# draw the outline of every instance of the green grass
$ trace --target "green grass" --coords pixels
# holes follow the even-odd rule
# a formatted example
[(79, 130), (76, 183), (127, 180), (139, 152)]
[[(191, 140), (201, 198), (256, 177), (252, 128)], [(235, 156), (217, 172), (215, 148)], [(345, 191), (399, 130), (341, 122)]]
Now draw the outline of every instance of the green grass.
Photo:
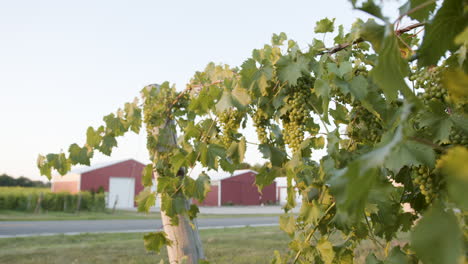
[[(143, 233), (117, 233), (115, 234), (87, 234), (68, 236), (63, 235), (38, 237), (8, 238), (0, 239), (0, 263), (5, 264), (22, 263), (26, 264), (37, 263), (110, 263), (115, 264), (122, 263), (158, 263), (162, 259), (167, 260), (166, 248), (162, 250), (161, 255), (145, 251), (143, 244)], [(270, 263), (274, 250), (278, 250), (282, 255), (288, 251), (287, 246), (289, 242), (289, 237), (277, 227), (247, 227), (243, 228), (201, 230), (200, 233), (206, 256), (211, 263), (247, 264), (254, 263)], [(381, 239), (381, 247), (370, 241), (364, 241), (355, 251), (355, 263), (365, 263), (366, 256), (370, 253), (376, 254), (378, 258), (383, 258), (385, 250), (385, 244)], [(398, 245), (403, 246), (408, 237), (391, 242), (391, 247)], [(331, 239), (337, 245), (343, 239), (335, 234)]]
[[(124, 234), (87, 234), (72, 236), (59, 236), (0, 239), (0, 263), (4, 264), (11, 263), (20, 263), (24, 264), (37, 263), (110, 263), (114, 264), (121, 263), (159, 263), (160, 259), (167, 259), (166, 250), (162, 251), (161, 255), (146, 252), (143, 246), (143, 233), (126, 233)], [(246, 227), (246, 228), (206, 230), (200, 231), (206, 255), (211, 263), (231, 263), (235, 264), (248, 263), (269, 263), (275, 249), (283, 253), (287, 250), (288, 237), (276, 227)]]
[[(80, 212), (79, 214), (62, 212), (51, 212), (34, 214), (36, 213), (18, 211), (8, 210), (0, 210), (0, 221), (35, 221), (58, 220), (101, 220), (124, 219), (160, 219), (160, 212), (142, 213), (123, 210), (116, 210), (113, 214), (111, 210), (104, 212)], [(198, 218), (226, 218), (247, 217), (270, 216), (279, 216), (279, 214), (258, 214), (254, 215), (242, 214), (228, 215), (206, 214), (205, 215), (201, 214)]]

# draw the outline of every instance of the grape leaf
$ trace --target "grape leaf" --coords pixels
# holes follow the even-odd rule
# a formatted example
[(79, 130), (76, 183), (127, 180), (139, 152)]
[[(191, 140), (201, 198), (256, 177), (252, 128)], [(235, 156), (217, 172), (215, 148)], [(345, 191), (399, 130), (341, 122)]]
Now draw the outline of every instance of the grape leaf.
[(297, 85), (297, 78), (301, 77), (302, 73), (308, 71), (308, 65), (309, 61), (303, 56), (298, 56), (297, 58), (293, 58), (290, 54), (286, 56), (282, 56), (278, 61), (276, 65), (277, 67), (277, 71), (278, 77), (282, 82), (286, 82), (291, 85)]
[(70, 155), (69, 157), (72, 165), (79, 164), (88, 165), (89, 167), (90, 163), (90, 158), (92, 158), (93, 154), (92, 150), (87, 148), (86, 146), (82, 148), (80, 147), (76, 144), (72, 144), (71, 146), (70, 144), (69, 151)]
[(449, 149), (440, 159), (437, 164), (438, 168), (440, 168), (443, 173), (446, 177), (447, 181), (447, 187), (450, 198), (455, 201), (457, 205), (466, 210), (468, 209), (468, 196), (465, 191), (468, 190), (468, 149), (460, 146), (456, 146), (456, 147)]
[(440, 57), (444, 55), (447, 50), (454, 51), (456, 47), (454, 40), (457, 35), (464, 30), (468, 22), (468, 14), (464, 12), (464, 3), (460, 0), (447, 0), (442, 3), (441, 7), (437, 12), (435, 16), (425, 27), (425, 32), (421, 46), (418, 52), (419, 59), (418, 60), (418, 64), (420, 67), (425, 66), (436, 65)]
[(164, 245), (168, 245), (168, 246), (172, 245), (172, 241), (169, 240), (164, 232), (153, 232), (144, 235), (144, 245), (146, 250), (149, 251), (153, 251), (159, 253), (161, 249)]
[(382, 19), (384, 19), (380, 7), (375, 4), (373, 0), (368, 0), (359, 7), (356, 8), (369, 14), (379, 18)]
[(150, 208), (155, 205), (156, 201), (156, 193), (151, 191), (151, 187), (146, 187), (136, 196), (137, 208), (139, 212), (149, 212)]
[(184, 183), (183, 187), (184, 193), (187, 197), (192, 197), (196, 199), (201, 202), (205, 199), (206, 195), (210, 190), (211, 189), (210, 178), (207, 174), (203, 173), (201, 173), (196, 180), (193, 180), (193, 179), (189, 177), (185, 177), (184, 179)]
[[(426, 21), (431, 13), (435, 10), (436, 6), (436, 2), (434, 0), (433, 2), (418, 10), (409, 14), (410, 17), (421, 22), (422, 22)], [(430, 1), (428, 0), (410, 0), (410, 9), (416, 8), (417, 7)]]
[(87, 145), (93, 148), (98, 147), (101, 142), (102, 138), (101, 133), (103, 133), (104, 129), (103, 125), (102, 127), (101, 125), (98, 129), (94, 130), (93, 127), (88, 127), (87, 132)]
[(461, 70), (457, 68), (457, 69), (445, 72), (443, 78), (443, 86), (447, 89), (451, 99), (453, 99), (454, 102), (463, 104), (468, 102), (468, 75)]
[(375, 51), (380, 51), (382, 47), (382, 42), (384, 39), (385, 30), (385, 26), (380, 25), (376, 23), (374, 19), (369, 19), (366, 23), (362, 24), (359, 29), (359, 36), (363, 39), (367, 41), (371, 42), (372, 46)]
[(412, 93), (403, 78), (408, 75), (409, 70), (408, 65), (401, 57), (398, 45), (398, 41), (392, 27), (388, 27), (382, 48), (379, 52), (378, 60), (376, 66), (371, 70), (370, 75), (383, 91), (386, 97), (390, 101), (395, 101), (397, 98), (399, 89), (406, 96), (410, 96)]
[(333, 263), (333, 260), (335, 256), (335, 252), (334, 252), (332, 243), (325, 238), (326, 237), (321, 237), (317, 244), (317, 249), (320, 253), (322, 260), (326, 263), (324, 264), (329, 264)]
[(385, 164), (386, 167), (396, 173), (404, 166), (414, 166), (423, 165), (433, 169), (435, 161), (435, 153), (433, 149), (429, 146), (412, 141), (404, 141), (396, 146), (391, 153), (387, 158)]
[(100, 152), (108, 156), (110, 156), (113, 147), (117, 147), (117, 142), (114, 136), (112, 135), (105, 135), (102, 139), (101, 145), (98, 148)]
[(411, 233), (411, 246), (412, 248), (423, 263), (433, 263), (456, 264), (463, 253), (462, 233), (460, 229), (456, 218), (451, 211), (446, 211), (438, 205), (436, 205), (426, 212)]
[(263, 158), (268, 159), (270, 160), (273, 166), (282, 167), (282, 165), (286, 160), (286, 153), (280, 149), (277, 148), (268, 144), (260, 144), (258, 148), (261, 153), (263, 154)]
[(368, 82), (366, 78), (360, 75), (358, 75), (351, 80), (349, 87), (349, 89), (352, 95), (357, 99), (361, 101), (361, 100), (365, 99), (368, 93)]
[(317, 33), (322, 33), (333, 32), (334, 30), (334, 23), (335, 19), (330, 20), (327, 18), (325, 18), (321, 20), (316, 22), (316, 27), (315, 25), (314, 32)]
[(294, 215), (290, 214), (284, 214), (280, 216), (279, 223), (281, 229), (289, 235), (295, 234), (293, 233), (297, 230), (295, 230), (295, 220)]
[(149, 164), (145, 166), (142, 172), (142, 182), (143, 186), (147, 187), (152, 185), (153, 183), (153, 164)]
[(453, 125), (449, 115), (445, 112), (445, 105), (438, 101), (430, 101), (428, 104), (428, 109), (422, 113), (420, 120), (420, 125), (426, 128), (431, 134), (434, 140), (444, 143), (448, 142), (451, 129)]
[(384, 263), (387, 264), (410, 264), (412, 263), (407, 255), (403, 252), (401, 250), (399, 246), (395, 246), (390, 252)]

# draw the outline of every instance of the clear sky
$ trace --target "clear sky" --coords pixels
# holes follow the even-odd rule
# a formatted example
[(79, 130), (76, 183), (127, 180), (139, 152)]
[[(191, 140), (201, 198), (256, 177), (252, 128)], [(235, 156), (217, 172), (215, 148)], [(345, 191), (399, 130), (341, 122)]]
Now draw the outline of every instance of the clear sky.
[[(64, 1), (60, 0), (28, 1), (0, 1), (0, 173), (6, 173), (15, 177), (24, 176), (34, 179), (42, 179), (36, 167), (36, 155), (67, 150), (71, 143), (84, 144), (86, 127), (100, 125), (103, 117), (134, 98), (144, 85), (166, 81), (174, 82), (179, 89), (183, 89), (195, 71), (202, 69), (210, 61), (237, 66), (250, 54), (252, 49), (261, 47), (270, 41), (272, 33), (284, 32), (305, 47), (313, 39), (315, 22), (325, 17), (336, 18), (335, 24), (343, 24), (347, 29), (356, 18), (368, 19), (364, 13), (352, 10), (348, 0), (308, 1), (245, 0), (235, 1), (135, 1), (99, 0)], [(96, 154), (93, 163), (130, 157), (146, 162), (148, 158), (145, 146), (145, 133), (138, 135), (130, 134), (119, 140), (119, 147), (111, 157)], [(252, 163), (260, 161), (259, 155), (254, 151), (248, 151), (247, 160)], [(389, 1), (390, 9), (395, 7), (394, 1)]]

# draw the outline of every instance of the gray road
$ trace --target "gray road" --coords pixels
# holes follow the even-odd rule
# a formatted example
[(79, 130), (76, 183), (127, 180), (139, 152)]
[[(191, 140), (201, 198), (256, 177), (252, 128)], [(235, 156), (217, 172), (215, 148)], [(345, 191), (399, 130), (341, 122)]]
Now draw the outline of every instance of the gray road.
[[(45, 235), (64, 234), (95, 233), (100, 233), (104, 232), (108, 233), (129, 232), (147, 232), (156, 230), (162, 228), (161, 220), (153, 219), (155, 220), (88, 220), (66, 221), (5, 221), (0, 222), (0, 238), (7, 237)], [(244, 217), (242, 218), (215, 218), (197, 219), (200, 229), (231, 227), (248, 226), (257, 226), (278, 225), (278, 217)]]

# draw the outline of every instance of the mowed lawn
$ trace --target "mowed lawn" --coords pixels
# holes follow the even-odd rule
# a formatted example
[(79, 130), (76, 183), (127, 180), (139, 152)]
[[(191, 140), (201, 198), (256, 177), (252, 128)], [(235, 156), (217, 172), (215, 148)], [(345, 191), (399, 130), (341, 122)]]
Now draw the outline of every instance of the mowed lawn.
[[(88, 234), (68, 236), (56, 236), (14, 238), (6, 238), (0, 239), (0, 263), (4, 264), (11, 263), (20, 263), (24, 264), (35, 263), (110, 263), (114, 264), (121, 263), (158, 263), (162, 259), (167, 260), (165, 249), (159, 254), (146, 252), (143, 245), (143, 233), (121, 233), (119, 234)], [(243, 228), (205, 230), (200, 231), (206, 255), (211, 263), (231, 263), (235, 264), (270, 263), (274, 250), (278, 250), (282, 253), (287, 252), (288, 236), (277, 227), (247, 227)]]

